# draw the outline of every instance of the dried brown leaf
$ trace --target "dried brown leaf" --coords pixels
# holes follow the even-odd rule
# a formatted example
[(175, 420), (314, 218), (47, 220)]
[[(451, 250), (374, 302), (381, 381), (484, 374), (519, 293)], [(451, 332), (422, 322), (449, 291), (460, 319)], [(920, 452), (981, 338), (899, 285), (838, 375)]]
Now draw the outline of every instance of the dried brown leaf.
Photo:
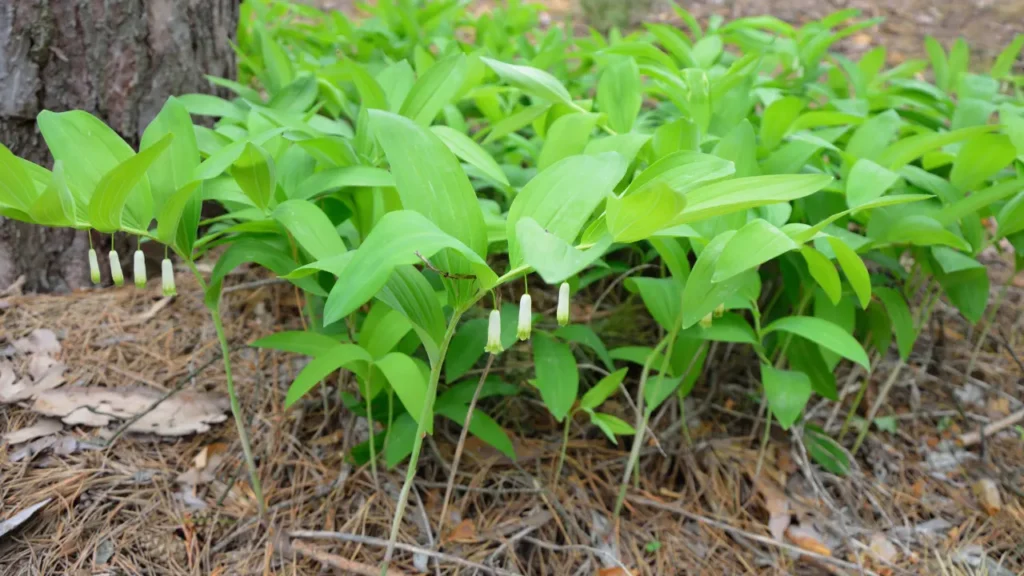
[(999, 513), (1003, 506), (999, 489), (997, 484), (991, 478), (982, 478), (973, 484), (973, 490), (983, 510), (990, 515), (995, 515)]
[(44, 392), (37, 397), (31, 407), (35, 412), (60, 418), (69, 425), (105, 426), (117, 419), (129, 419), (139, 414), (145, 414), (129, 427), (129, 431), (150, 433), (166, 436), (178, 436), (209, 431), (210, 424), (224, 422), (229, 405), (226, 398), (208, 393), (183, 390), (150, 409), (162, 396), (162, 392), (139, 386), (110, 388), (96, 387), (69, 387)]
[(832, 549), (825, 543), (824, 539), (813, 527), (800, 525), (801, 526), (790, 526), (786, 531), (786, 536), (795, 544), (802, 549), (825, 556), (832, 556)]
[(477, 542), (480, 538), (473, 521), (469, 519), (464, 519), (452, 529), (448, 536), (447, 540), (451, 542), (460, 543), (470, 543)]
[(23, 428), (4, 434), (3, 438), (11, 445), (19, 444), (56, 433), (62, 430), (63, 426), (60, 421), (46, 418), (38, 420), (34, 425)]

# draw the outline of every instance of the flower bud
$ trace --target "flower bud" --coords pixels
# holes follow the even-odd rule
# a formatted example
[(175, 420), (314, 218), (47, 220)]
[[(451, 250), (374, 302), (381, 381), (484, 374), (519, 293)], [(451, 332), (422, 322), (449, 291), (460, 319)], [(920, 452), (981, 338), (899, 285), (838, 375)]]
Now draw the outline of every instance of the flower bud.
[(123, 286), (124, 282), (124, 278), (118, 253), (112, 249), (109, 253), (109, 259), (111, 274), (115, 286)]
[(162, 280), (163, 296), (174, 296), (177, 294), (176, 290), (173, 267), (170, 258), (164, 258), (161, 263), (162, 275)]
[(499, 310), (495, 309), (490, 312), (488, 328), (488, 334), (487, 343), (485, 347), (485, 351), (494, 354), (498, 354), (504, 350), (501, 341), (501, 320)]
[(96, 251), (90, 247), (88, 254), (90, 277), (93, 284), (99, 284), (101, 281), (101, 275)]
[(145, 259), (143, 252), (140, 250), (136, 250), (134, 254), (133, 267), (134, 283), (137, 288), (145, 288), (147, 277)]
[(518, 321), (517, 336), (520, 341), (525, 341), (530, 338), (532, 327), (532, 300), (529, 294), (524, 294), (521, 298), (519, 309), (519, 316)]
[(567, 282), (563, 282), (560, 286), (557, 303), (556, 315), (557, 321), (560, 326), (564, 326), (568, 324), (570, 319), (569, 307), (570, 289)]
[(723, 303), (718, 305), (715, 309), (713, 313), (715, 318), (720, 318), (724, 315), (725, 309), (725, 304)]
[(711, 327), (713, 323), (713, 314), (709, 313), (700, 320), (699, 323), (700, 327), (706, 329)]

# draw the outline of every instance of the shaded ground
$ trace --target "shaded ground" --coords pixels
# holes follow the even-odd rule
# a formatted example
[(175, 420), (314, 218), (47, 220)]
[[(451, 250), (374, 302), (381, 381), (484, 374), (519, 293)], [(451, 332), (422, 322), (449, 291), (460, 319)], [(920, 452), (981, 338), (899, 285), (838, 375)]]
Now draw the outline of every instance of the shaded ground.
[[(525, 390), (521, 396), (483, 404), (514, 436), (519, 460), (513, 462), (476, 442), (468, 443), (441, 549), (446, 556), (435, 566), (423, 553), (399, 552), (400, 573), (475, 573), (453, 563), (453, 557), (488, 566), (493, 573), (624, 575), (616, 560), (639, 574), (858, 573), (899, 574), (1012, 574), (1024, 571), (1024, 503), (1019, 497), (1024, 476), (1024, 440), (1012, 431), (965, 450), (954, 442), (959, 435), (1021, 408), (1021, 316), (1023, 291), (1012, 284), (995, 325), (983, 342), (971, 378), (963, 374), (979, 336), (941, 304), (880, 415), (894, 420), (893, 432), (871, 432), (849, 475), (843, 479), (806, 464), (804, 446), (776, 427), (757, 476), (760, 430), (756, 403), (747, 393), (756, 387), (756, 363), (740, 348), (718, 347), (686, 407), (689, 441), (684, 439), (678, 404), (672, 399), (651, 420), (656, 434), (644, 451), (639, 484), (630, 490), (621, 524), (613, 526), (611, 510), (626, 458), (626, 447), (614, 447), (582, 420), (572, 427), (565, 476), (555, 485), (551, 476), (560, 445), (559, 427), (536, 406), (525, 383), (528, 353), (522, 344), (503, 354), (494, 371)], [(383, 552), (369, 537), (385, 538), (404, 470), (380, 470), (376, 484), (370, 470), (345, 465), (341, 455), (366, 436), (365, 422), (337, 405), (334, 390), (353, 388), (348, 381), (329, 382), (328, 410), (315, 394), (298, 408), (283, 410), (284, 391), (305, 360), (294, 355), (256, 351), (241, 344), (276, 329), (297, 328), (293, 290), (242, 274), (225, 300), (228, 334), (239, 345), (232, 356), (270, 511), (266, 524), (259, 523), (230, 421), (206, 433), (175, 440), (127, 434), (106, 448), (109, 432), (69, 426), (36, 454), (16, 461), (19, 446), (0, 451), (0, 517), (51, 496), (54, 500), (17, 531), (0, 539), (0, 574), (318, 574), (331, 565), (373, 574)], [(69, 386), (143, 384), (166, 390), (188, 377), (187, 389), (224, 391), (224, 378), (217, 361), (192, 378), (191, 372), (215, 359), (216, 344), (197, 289), (183, 282), (181, 296), (164, 303), (153, 282), (148, 293), (126, 288), (53, 296), (8, 296), (0, 306), (0, 347), (41, 327), (58, 333)], [(446, 423), (427, 446), (401, 539), (410, 545), (435, 550), (441, 501), (458, 429)], [(613, 294), (601, 309), (619, 312), (595, 325), (610, 341), (622, 337), (622, 319), (636, 310)], [(38, 419), (24, 407), (0, 407), (4, 430), (19, 430)], [(970, 487), (985, 478), (1001, 495), (1002, 505), (988, 512)], [(894, 351), (871, 376), (869, 403), (897, 364)], [(338, 543), (300, 530), (329, 532), (364, 542)], [(825, 401), (813, 411), (815, 421), (824, 425), (833, 406)], [(1010, 281), (1006, 267), (992, 265), (996, 282)], [(611, 409), (630, 419), (630, 408), (622, 399)], [(596, 286), (580, 300), (591, 303), (604, 287)], [(849, 393), (857, 382), (839, 374)]]

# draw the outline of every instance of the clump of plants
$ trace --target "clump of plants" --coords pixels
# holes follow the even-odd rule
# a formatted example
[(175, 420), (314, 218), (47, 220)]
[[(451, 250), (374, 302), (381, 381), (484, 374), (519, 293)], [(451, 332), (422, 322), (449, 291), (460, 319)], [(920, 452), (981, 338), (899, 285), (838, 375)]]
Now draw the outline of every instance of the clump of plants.
[[(929, 40), (929, 58), (888, 66), (884, 47), (853, 60), (832, 50), (838, 41), (877, 23), (848, 10), (798, 28), (769, 16), (702, 24), (678, 7), (682, 27), (648, 23), (636, 31), (573, 36), (568, 25), (539, 30), (536, 9), (516, 1), (474, 18), (457, 2), (377, 2), (362, 22), (283, 1), (248, 0), (241, 8), (238, 81), (210, 78), (234, 97), (185, 94), (169, 100), (134, 150), (101, 122), (81, 111), (40, 114), (39, 126), (55, 160), (52, 170), (22, 160), (0, 146), (0, 214), (40, 225), (71, 227), (159, 242), (197, 274), (222, 345), (233, 409), (260, 504), (259, 482), (232, 381), (218, 301), (225, 274), (245, 262), (255, 263), (293, 284), (302, 293), (304, 331), (281, 331), (252, 344), (310, 356), (285, 397), (289, 407), (339, 370), (352, 374), (356, 387), (340, 391), (339, 400), (371, 422), (371, 435), (349, 457), (377, 468), (409, 462), (390, 536), (395, 543), (425, 438), (442, 417), (513, 458), (515, 446), (499, 421), (479, 408), (482, 399), (515, 395), (536, 395), (569, 437), (574, 416), (584, 417), (616, 444), (630, 436), (630, 457), (615, 510), (618, 515), (652, 415), (669, 400), (684, 404), (718, 345), (739, 345), (760, 364), (757, 395), (778, 426), (800, 435), (817, 464), (841, 475), (862, 441), (828, 431), (801, 417), (812, 396), (840, 402), (837, 368), (847, 362), (869, 374), (894, 343), (904, 362), (938, 298), (945, 298), (973, 323), (982, 319), (990, 294), (989, 278), (977, 257), (987, 248), (1024, 247), (1024, 78), (1013, 69), (1024, 41), (1020, 36), (984, 74), (968, 70), (969, 48), (960, 41), (948, 51)], [(638, 322), (635, 317), (596, 320), (573, 310), (580, 291), (610, 281), (641, 302), (656, 330), (639, 332), (628, 345), (608, 348), (599, 326)], [(522, 380), (506, 381), (488, 372), (514, 346), (534, 364)], [(608, 397), (626, 392), (634, 398), (628, 419), (601, 409)], [(209, 278), (193, 265), (216, 246), (224, 247)], [(225, 214), (200, 222), (201, 203), (218, 202)], [(175, 292), (170, 260), (164, 260), (164, 293)], [(851, 421), (864, 393), (865, 379), (844, 420)], [(131, 274), (144, 286), (144, 263), (134, 260)], [(867, 420), (872, 419), (896, 375), (891, 375)], [(555, 301), (553, 314), (534, 306), (537, 301)], [(213, 128), (192, 123), (194, 116), (213, 118)]]

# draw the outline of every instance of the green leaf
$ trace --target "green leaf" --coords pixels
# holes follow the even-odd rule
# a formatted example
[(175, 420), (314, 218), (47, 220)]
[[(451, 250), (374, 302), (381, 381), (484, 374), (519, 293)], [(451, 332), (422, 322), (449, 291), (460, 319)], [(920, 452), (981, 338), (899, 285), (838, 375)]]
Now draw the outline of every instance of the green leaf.
[(883, 151), (878, 159), (879, 163), (887, 166), (892, 170), (897, 170), (931, 151), (953, 143), (959, 142), (995, 130), (997, 126), (985, 125), (962, 128), (948, 132), (935, 132), (918, 134), (904, 138), (892, 144)]
[(535, 120), (548, 112), (552, 105), (547, 103), (543, 103), (526, 107), (519, 111), (493, 124), (483, 143), (488, 144), (516, 132), (521, 129), (529, 125)]
[(1013, 197), (1010, 201), (1006, 202), (999, 212), (997, 217), (998, 227), (998, 237), (1006, 237), (1024, 230), (1024, 193), (1020, 193)]
[(576, 399), (579, 385), (579, 375), (575, 359), (567, 345), (557, 341), (543, 333), (537, 333), (532, 340), (533, 356), (536, 373), (535, 385), (540, 392), (542, 400), (552, 415), (560, 422), (565, 418)]
[(375, 79), (380, 86), (388, 102), (388, 111), (398, 113), (402, 108), (416, 80), (414, 72), (408, 61), (402, 60), (384, 67), (377, 75)]
[(808, 246), (801, 246), (800, 251), (808, 267), (810, 274), (833, 303), (838, 303), (842, 296), (842, 287), (838, 271), (829, 259), (820, 252)]
[(641, 173), (631, 182), (624, 193), (626, 195), (635, 194), (655, 185), (664, 184), (679, 193), (687, 192), (699, 185), (723, 179), (733, 174), (735, 170), (733, 163), (713, 155), (685, 150), (680, 150), (664, 156)]
[[(440, 139), (429, 130), (401, 116), (375, 110), (370, 112), (370, 122), (375, 135), (389, 161), (403, 207), (424, 215), (442, 231), (458, 240), (479, 256), (485, 256), (487, 247), (487, 235), (482, 213), (472, 186), (455, 157)], [(440, 265), (451, 265), (449, 272), (462, 274), (468, 271), (468, 266), (456, 259), (449, 263), (442, 257)]]
[(318, 357), (331, 351), (340, 345), (336, 338), (320, 333), (303, 330), (301, 331), (288, 331), (278, 332), (252, 342), (250, 346), (257, 348), (269, 349), (306, 355), (314, 357)]
[(324, 309), (324, 323), (329, 324), (342, 319), (371, 298), (385, 285), (395, 267), (420, 263), (422, 258), (429, 258), (446, 248), (454, 250), (465, 258), (481, 289), (488, 289), (496, 283), (497, 276), (477, 253), (455, 238), (445, 233), (419, 213), (408, 210), (402, 210), (385, 214), (339, 274), (339, 279), (329, 296)]
[(321, 260), (347, 252), (346, 248), (333, 224), (324, 212), (314, 204), (305, 200), (294, 199), (283, 202), (277, 206), (273, 213), (273, 218), (286, 228), (300, 246), (316, 260)]
[(198, 212), (191, 212), (193, 206), (201, 207), (203, 181), (193, 180), (168, 197), (157, 217), (157, 239), (164, 244), (173, 245), (184, 254), (191, 254), (198, 230)]
[(846, 152), (856, 158), (877, 161), (883, 152), (892, 140), (898, 133), (903, 121), (895, 110), (888, 110), (871, 118), (859, 126), (853, 133), (846, 147)]
[(320, 382), (332, 373), (343, 367), (365, 379), (369, 365), (372, 361), (372, 357), (360, 346), (346, 343), (337, 345), (331, 350), (322, 353), (304, 367), (290, 386), (286, 395), (285, 404), (286, 409), (291, 406)]
[(747, 270), (753, 269), (770, 260), (792, 250), (797, 250), (801, 247), (781, 230), (763, 219), (755, 219), (744, 225), (727, 243), (717, 261), (712, 283), (724, 282)]
[(176, 97), (191, 115), (202, 116), (208, 116), (228, 119), (241, 124), (245, 124), (248, 115), (247, 110), (240, 105), (216, 96), (205, 94), (184, 94)]
[(560, 103), (565, 104), (572, 108), (576, 108), (570, 94), (557, 78), (542, 70), (532, 67), (509, 64), (485, 57), (480, 59), (505, 81), (531, 95), (552, 103)]
[(414, 266), (397, 266), (385, 285), (376, 297), (408, 319), (419, 336), (432, 363), (438, 361), (439, 349), (445, 329), (444, 315), (433, 288), (425, 277)]
[(622, 368), (604, 377), (582, 397), (579, 405), (580, 409), (594, 409), (601, 405), (603, 402), (617, 391), (628, 370), (627, 368)]
[(639, 69), (634, 59), (630, 57), (620, 57), (612, 60), (605, 68), (599, 80), (597, 92), (597, 107), (608, 116), (608, 123), (611, 129), (619, 133), (625, 133), (631, 130), (642, 105), (642, 89)]
[[(191, 182), (193, 173), (200, 162), (199, 151), (194, 128), (188, 111), (178, 99), (171, 97), (146, 129), (141, 140), (141, 149), (146, 149), (157, 143), (167, 134), (174, 134), (168, 152), (152, 165), (148, 172), (148, 176), (154, 201), (155, 212), (160, 213), (166, 200), (180, 189)], [(190, 207), (186, 220), (198, 219), (198, 201)]]
[[(409, 414), (420, 424), (419, 420), (424, 404), (428, 401), (426, 397), (428, 384), (423, 374), (412, 358), (404, 354), (393, 352), (379, 359), (374, 363), (374, 367), (382, 372)], [(431, 414), (425, 424), (427, 433), (432, 433), (433, 425), (433, 418)]]
[[(72, 227), (78, 225), (78, 220), (75, 200), (66, 183), (63, 171), (63, 165), (62, 161), (55, 161), (50, 180), (43, 192), (35, 200), (30, 210), (29, 214), (35, 223), (48, 226)], [(15, 168), (21, 169), (20, 165)]]
[(744, 178), (738, 178), (710, 184), (691, 190), (687, 195), (687, 206), (679, 216), (673, 220), (672, 225), (687, 224), (756, 207), (794, 200), (808, 196), (822, 189), (830, 183), (832, 178), (822, 175), (770, 175)]
[(344, 67), (359, 94), (359, 99), (363, 108), (368, 109), (379, 109), (384, 110), (388, 108), (388, 100), (383, 90), (376, 80), (361, 66), (353, 60), (347, 60)]
[(775, 331), (782, 331), (790, 333), (806, 338), (831, 351), (859, 364), (870, 371), (870, 363), (866, 353), (858, 341), (841, 327), (824, 319), (810, 316), (789, 316), (775, 321), (762, 330), (762, 336)]
[(939, 224), (948, 225), (955, 223), (966, 217), (972, 216), (977, 217), (982, 210), (1015, 194), (1024, 189), (1024, 178), (1003, 181), (971, 194), (948, 205), (934, 215)]
[(390, 173), (382, 169), (366, 166), (344, 166), (324, 170), (307, 177), (298, 187), (298, 193), (291, 197), (298, 199), (310, 199), (329, 191), (344, 188), (377, 187), (395, 187), (395, 179)]
[(585, 149), (600, 115), (581, 112), (566, 114), (554, 121), (545, 134), (545, 139), (537, 161), (537, 166), (539, 170), (543, 171), (560, 160), (573, 155), (582, 154)]
[(884, 306), (895, 332), (900, 358), (906, 360), (909, 356), (917, 337), (917, 333), (914, 321), (907, 303), (898, 291), (886, 287), (874, 287), (874, 293)]
[(522, 218), (516, 228), (516, 239), (521, 248), (524, 262), (530, 266), (549, 284), (557, 284), (575, 275), (600, 258), (611, 244), (611, 237), (606, 235), (590, 248), (582, 251), (543, 229), (531, 218)]
[(675, 191), (662, 181), (643, 188), (638, 192), (622, 196), (609, 196), (606, 205), (606, 220), (609, 231), (616, 242), (631, 243), (646, 239), (667, 226), (686, 206), (685, 196)]
[(881, 354), (886, 354), (891, 343), (893, 326), (890, 318), (883, 305), (873, 301), (866, 310), (866, 314), (868, 326), (869, 342), (874, 346), (876, 351)]
[(839, 400), (835, 376), (832, 369), (824, 358), (819, 347), (815, 343), (794, 335), (786, 351), (786, 357), (793, 369), (799, 372), (805, 373), (809, 377), (813, 390), (821, 396), (835, 401)]
[(647, 309), (658, 324), (666, 330), (672, 330), (680, 319), (680, 313), (682, 306), (682, 286), (677, 282), (669, 278), (634, 277), (627, 280), (628, 286), (633, 287), (639, 292)]
[(950, 182), (962, 191), (971, 191), (983, 185), (990, 178), (1009, 165), (1017, 155), (1016, 147), (1008, 136), (1001, 134), (983, 134), (974, 137), (964, 142), (956, 156), (949, 177)]
[(617, 417), (609, 414), (597, 412), (591, 412), (591, 421), (600, 429), (601, 429), (613, 444), (618, 445), (616, 435), (634, 435), (636, 432), (632, 426)]
[(365, 348), (372, 358), (380, 358), (392, 351), (412, 329), (411, 322), (400, 313), (392, 309), (384, 303), (378, 301), (372, 307), (361, 327), (357, 339), (357, 343)]
[(950, 76), (949, 63), (945, 51), (939, 42), (933, 36), (926, 36), (925, 41), (925, 48), (931, 60), (933, 72), (937, 86), (944, 91), (948, 91), (950, 87)]
[[(418, 426), (414, 419), (407, 413), (403, 413), (395, 419), (390, 428), (387, 435), (379, 434), (376, 440), (382, 442), (386, 436), (385, 457), (386, 463), (389, 468), (394, 468), (412, 453)], [(353, 454), (357, 451), (353, 449)]]
[(867, 308), (871, 298), (871, 285), (868, 271), (859, 255), (843, 241), (839, 238), (830, 236), (827, 240), (845, 274), (847, 279), (857, 296), (862, 308)]
[(701, 252), (693, 268), (685, 285), (682, 297), (684, 303), (682, 329), (687, 329), (712, 312), (730, 296), (736, 292), (742, 276), (729, 281), (713, 284), (712, 277), (716, 269), (716, 264), (728, 242), (735, 236), (736, 232), (728, 231), (716, 236)]
[(29, 212), (37, 198), (36, 188), (21, 162), (7, 147), (0, 143), (0, 205), (5, 205), (24, 212)]
[[(610, 356), (615, 360), (630, 362), (641, 366), (647, 363), (648, 359), (654, 352), (653, 348), (642, 346), (626, 346), (614, 349), (609, 352)], [(654, 358), (651, 365), (659, 368), (665, 357), (664, 355), (659, 353)]]
[(448, 353), (445, 359), (445, 379), (450, 382), (457, 380), (473, 367), (483, 354), (487, 339), (488, 318), (477, 318), (462, 323), (458, 328), (450, 344)]
[(810, 424), (806, 424), (804, 432), (804, 440), (808, 453), (812, 459), (829, 472), (844, 477), (849, 471), (849, 460), (845, 450), (819, 428)]
[(890, 227), (884, 238), (885, 242), (892, 244), (906, 243), (921, 246), (945, 245), (965, 251), (970, 251), (971, 247), (965, 240), (945, 228), (934, 218), (919, 214), (913, 214), (904, 217)]
[(791, 425), (797, 421), (811, 395), (812, 387), (810, 379), (802, 372), (783, 370), (778, 370), (767, 364), (761, 364), (761, 371), (762, 382), (770, 410), (775, 416), (782, 428), (788, 430)]
[(411, 119), (421, 126), (429, 126), (438, 113), (458, 95), (468, 70), (469, 64), (466, 56), (460, 53), (439, 60), (416, 81), (401, 108), (401, 115)]
[(624, 175), (627, 165), (617, 153), (608, 153), (595, 156), (572, 156), (559, 161), (533, 178), (518, 194), (509, 209), (506, 227), (508, 237), (510, 266), (516, 267), (523, 263), (524, 255), (517, 239), (516, 226), (521, 219), (530, 217), (549, 233), (568, 243), (573, 243), (596, 207), (602, 202)]
[(132, 212), (130, 205), (125, 215), (126, 204), (131, 193), (135, 190), (138, 196), (149, 196), (150, 192), (148, 186), (136, 188), (144, 180), (146, 172), (152, 164), (169, 146), (174, 136), (168, 134), (148, 148), (124, 161), (105, 175), (98, 183), (89, 204), (88, 210), (90, 223), (98, 231), (111, 233), (122, 229), (123, 215), (128, 217), (127, 224), (137, 230), (145, 232), (152, 217), (152, 197), (136, 205), (149, 207), (149, 213)]
[(600, 337), (589, 326), (582, 324), (570, 324), (557, 329), (554, 333), (555, 336), (564, 340), (590, 347), (609, 371), (614, 369), (614, 363), (608, 351)]
[(259, 210), (266, 211), (276, 188), (277, 179), (274, 161), (270, 154), (259, 145), (248, 142), (241, 153), (232, 165), (231, 174), (234, 178), (243, 192)]
[(1013, 40), (997, 57), (990, 70), (990, 76), (996, 79), (1001, 79), (1010, 76), (1014, 65), (1024, 49), (1024, 34), (1016, 34)]
[[(684, 383), (683, 377), (668, 377), (668, 375), (659, 373), (652, 373), (649, 378), (646, 386), (644, 392), (645, 405), (644, 410), (647, 415), (651, 414), (674, 392)], [(692, 388), (696, 378), (687, 377), (687, 386)], [(689, 394), (690, 390), (683, 390), (683, 397)]]
[(847, 205), (851, 208), (857, 208), (883, 195), (895, 184), (899, 181), (900, 176), (868, 159), (862, 158), (855, 163), (847, 178), (846, 189)]
[[(513, 444), (506, 431), (495, 421), (476, 406), (469, 427), (470, 433), (493, 447), (512, 460), (516, 459)], [(468, 406), (455, 404), (444, 404), (436, 407), (436, 412), (448, 418), (460, 426), (464, 424), (468, 411)]]
[[(219, 257), (211, 275), (210, 284), (220, 282), (231, 271), (246, 262), (254, 262), (282, 277), (287, 275), (294, 270), (296, 265), (291, 256), (275, 245), (258, 239), (248, 238), (234, 243)], [(302, 289), (318, 296), (326, 296), (326, 292), (311, 278), (295, 278), (290, 280)]]
[(510, 186), (507, 177), (493, 157), (467, 135), (448, 126), (439, 125), (431, 127), (432, 132), (445, 144), (452, 153), (465, 162), (478, 169), (490, 179), (504, 186)]
[(775, 101), (766, 108), (761, 121), (760, 138), (762, 146), (767, 150), (774, 150), (781, 142), (790, 125), (794, 122), (806, 105), (803, 99), (793, 96), (789, 96)]
[(265, 69), (262, 77), (269, 92), (274, 93), (291, 83), (294, 77), (294, 73), (291, 62), (283, 48), (264, 27), (259, 29), (260, 51)]
[(732, 313), (727, 313), (718, 318), (714, 318), (712, 325), (707, 328), (699, 326), (692, 326), (681, 334), (681, 337), (690, 337), (708, 341), (749, 344), (758, 347), (760, 343), (753, 329), (741, 315)]

